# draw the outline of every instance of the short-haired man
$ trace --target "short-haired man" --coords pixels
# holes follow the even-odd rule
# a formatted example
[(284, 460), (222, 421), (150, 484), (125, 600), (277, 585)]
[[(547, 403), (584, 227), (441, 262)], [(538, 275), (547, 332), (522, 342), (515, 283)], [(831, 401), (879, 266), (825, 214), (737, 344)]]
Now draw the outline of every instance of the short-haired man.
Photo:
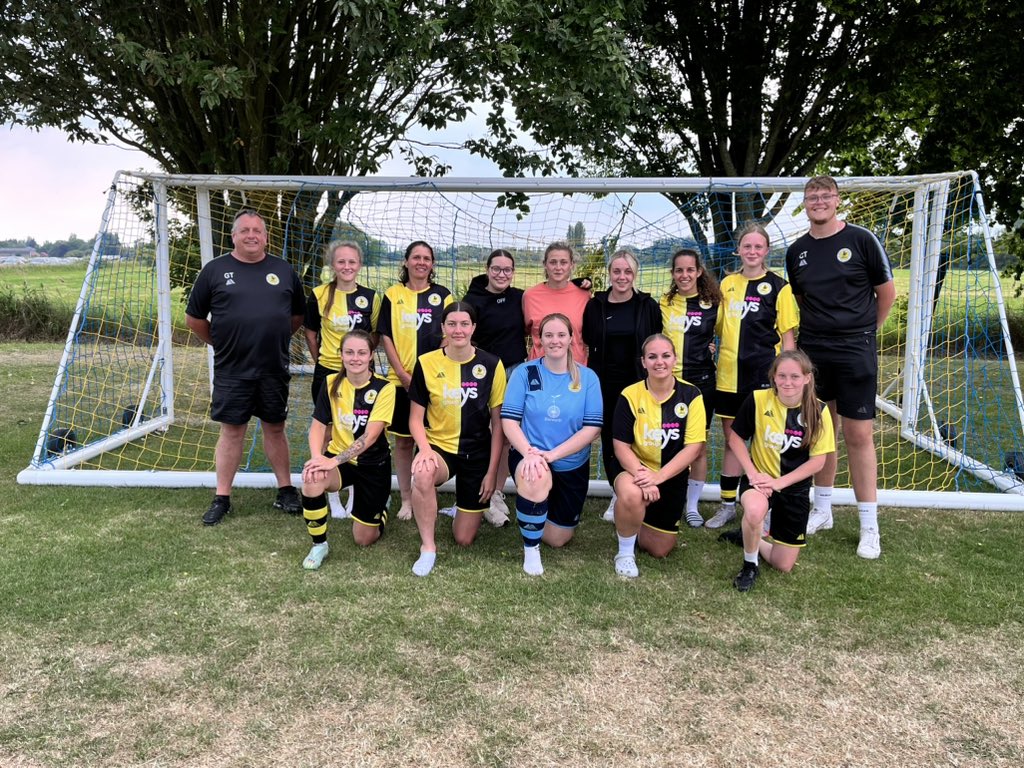
[(285, 428), (289, 383), (289, 345), (292, 334), (302, 325), (305, 307), (304, 291), (296, 273), (286, 261), (265, 253), (268, 241), (266, 223), (257, 211), (245, 208), (236, 215), (232, 229), (233, 251), (205, 264), (193, 285), (186, 310), (186, 322), (191, 330), (214, 349), (214, 373), (210, 417), (221, 424), (215, 455), (217, 494), (201, 520), (207, 526), (217, 525), (231, 509), (230, 492), (241, 459), (248, 422), (253, 415), (262, 420), (264, 451), (277, 480), (278, 492), (273, 506), (293, 514), (302, 513), (301, 501), (291, 481), (289, 449)]
[[(877, 458), (873, 435), (878, 367), (876, 333), (888, 315), (896, 295), (889, 260), (883, 246), (871, 231), (837, 218), (839, 198), (837, 182), (827, 175), (811, 178), (805, 186), (804, 205), (811, 229), (788, 248), (786, 255), (787, 275), (800, 308), (799, 345), (815, 363), (818, 397), (827, 402), (834, 424), (840, 416), (851, 477), (860, 520), (860, 539), (856, 554), (865, 559), (877, 559), (881, 553), (877, 513)], [(815, 477), (814, 504), (807, 527), (807, 534), (832, 527), (831, 495), (837, 468), (836, 453), (831, 453), (823, 469)]]

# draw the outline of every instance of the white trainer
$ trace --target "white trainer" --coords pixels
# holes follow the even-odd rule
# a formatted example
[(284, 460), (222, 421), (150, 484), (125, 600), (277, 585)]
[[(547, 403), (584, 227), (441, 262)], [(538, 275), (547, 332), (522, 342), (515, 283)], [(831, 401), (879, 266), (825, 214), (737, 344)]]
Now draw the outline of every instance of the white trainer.
[(615, 556), (614, 561), (616, 574), (622, 577), (631, 579), (639, 577), (639, 572), (634, 555), (630, 554), (619, 554)]
[(857, 548), (857, 555), (864, 559), (879, 559), (881, 552), (879, 530), (872, 528), (861, 529), (859, 544)]
[(503, 492), (495, 490), (491, 497), (489, 507), (483, 513), (484, 518), (492, 525), (496, 527), (502, 527), (510, 520), (510, 514)]
[(323, 561), (329, 553), (329, 547), (328, 542), (323, 542), (318, 544), (314, 544), (302, 564), (304, 569), (309, 570), (315, 570), (319, 569)]
[(454, 518), (457, 512), (457, 506), (451, 506), (438, 509), (438, 514), (449, 517)]
[(831, 510), (826, 512), (814, 507), (809, 516), (806, 530), (806, 534), (810, 535), (823, 530), (828, 530), (833, 528), (833, 516)]
[(617, 497), (613, 494), (610, 502), (606, 510), (602, 515), (601, 519), (608, 522), (614, 522), (614, 516), (615, 508)]
[(720, 528), (736, 518), (736, 509), (735, 505), (728, 505), (722, 504), (713, 516), (704, 523), (704, 527), (714, 529)]
[(685, 517), (686, 521), (689, 526), (695, 528), (699, 528), (703, 526), (705, 522), (698, 510), (686, 510)]

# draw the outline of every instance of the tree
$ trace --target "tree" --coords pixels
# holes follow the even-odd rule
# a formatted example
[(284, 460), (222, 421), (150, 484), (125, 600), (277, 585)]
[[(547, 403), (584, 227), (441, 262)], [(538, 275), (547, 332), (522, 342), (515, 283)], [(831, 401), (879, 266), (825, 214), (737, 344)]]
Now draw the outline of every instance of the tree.
[[(0, 41), (0, 118), (32, 126), (58, 126), (80, 141), (100, 141), (110, 136), (145, 152), (170, 172), (199, 173), (358, 175), (374, 172), (414, 123), (437, 128), (467, 115), (467, 102), (480, 93), (478, 71), (469, 52), (473, 43), (460, 9), (443, 2), (404, 3), (397, 0), (346, 0), (335, 3), (258, 0), (244, 3), (160, 1), (136, 5), (96, 0), (13, 0), (5, 4), (0, 19), (5, 33)], [(421, 159), (422, 171), (437, 169)]]
[[(107, 0), (9, 0), (0, 11), (0, 121), (61, 128), (80, 141), (101, 141), (111, 137), (143, 151), (168, 171), (182, 173), (358, 175), (373, 173), (395, 150), (413, 124), (435, 129), (466, 117), (469, 103), (483, 92), (469, 7), (437, 0), (339, 0), (335, 2), (268, 0), (156, 0), (138, 5)], [(319, 246), (348, 198), (339, 194), (318, 214), (319, 194), (283, 201), (283, 208), (319, 231)], [(445, 168), (407, 144), (401, 147), (421, 174), (441, 173)], [(281, 202), (272, 194), (247, 201), (271, 216)], [(228, 246), (227, 233), (221, 232), (216, 247)], [(214, 210), (216, 220), (231, 220), (222, 210)]]
[[(470, 149), (495, 159), (509, 172), (598, 172), (637, 176), (796, 176), (849, 167), (850, 158), (889, 157), (893, 169), (916, 167), (915, 152), (931, 147), (972, 146), (973, 127), (962, 122), (937, 126), (943, 111), (971, 103), (962, 89), (997, 72), (996, 61), (1003, 49), (985, 39), (986, 31), (1014, 6), (1007, 0), (969, 5), (951, 0), (922, 4), (914, 0), (875, 0), (819, 3), (790, 0), (680, 2), (676, 0), (619, 0), (613, 3), (518, 4), (515, 17), (496, 25), (492, 47), (512, 46), (519, 56), (494, 61), (504, 72), (501, 86), (493, 90), (492, 137), (470, 143)], [(731, 221), (771, 217), (770, 203), (756, 195), (679, 196), (676, 200), (698, 238), (710, 222), (717, 243), (731, 245)], [(520, 147), (502, 100), (512, 100), (519, 126), (547, 150), (545, 155), (532, 154)], [(943, 67), (950, 61), (970, 63), (972, 76), (946, 82)], [(991, 77), (988, 91), (1019, 80), (1013, 73)], [(1010, 98), (1005, 114), (1020, 116), (1023, 100)], [(1010, 124), (1004, 116), (984, 128), (987, 136)], [(928, 165), (942, 161), (942, 151), (922, 154)], [(1020, 56), (1019, 32), (1005, 42)], [(962, 141), (948, 135), (966, 126)], [(1020, 170), (1020, 146), (1013, 161)]]
[(581, 248), (586, 243), (586, 236), (585, 225), (578, 220), (575, 225), (569, 225), (567, 229), (566, 242), (575, 249)]

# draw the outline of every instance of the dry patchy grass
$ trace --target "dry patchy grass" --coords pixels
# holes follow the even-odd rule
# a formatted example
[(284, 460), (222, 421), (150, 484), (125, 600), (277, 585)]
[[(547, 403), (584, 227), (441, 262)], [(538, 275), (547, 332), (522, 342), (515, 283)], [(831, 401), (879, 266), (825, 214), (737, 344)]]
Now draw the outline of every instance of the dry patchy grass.
[[(400, 649), (429, 677), (452, 665), (470, 672), (471, 681), (442, 702), (423, 697), (416, 680), (350, 674), (344, 667), (307, 670), (272, 647), (253, 656), (219, 685), (203, 683), (205, 659), (128, 653), (114, 645), (25, 649), (4, 661), (10, 677), (2, 686), (0, 757), (5, 765), (321, 766), (492, 766), (610, 765), (649, 766), (903, 766), (910, 765), (1007, 766), (1024, 759), (1024, 661), (1015, 650), (1024, 638), (1020, 624), (984, 635), (939, 637), (909, 653), (876, 648), (847, 651), (828, 646), (767, 643), (737, 663), (712, 649), (696, 655), (666, 654), (621, 637), (569, 663), (488, 670), (472, 657), (440, 658), (435, 650), (408, 644)], [(79, 698), (76, 680), (107, 678), (110, 691)], [(29, 731), (35, 731), (34, 748), (22, 752)]]

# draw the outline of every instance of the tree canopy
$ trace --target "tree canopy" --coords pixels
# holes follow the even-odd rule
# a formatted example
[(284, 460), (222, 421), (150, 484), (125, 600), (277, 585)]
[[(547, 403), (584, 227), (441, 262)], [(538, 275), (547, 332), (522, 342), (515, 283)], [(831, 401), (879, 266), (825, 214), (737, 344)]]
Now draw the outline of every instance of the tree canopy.
[[(477, 99), (491, 103), (487, 135), (468, 142), (468, 149), (493, 159), (509, 174), (566, 172), (651, 176), (801, 176), (817, 172), (898, 173), (977, 168), (989, 179), (991, 195), (1007, 223), (1019, 215), (1024, 150), (1023, 10), (1013, 0), (829, 0), (703, 0), (695, 4), (676, 0), (470, 0), (466, 2), (381, 0), (245, 0), (158, 0), (136, 6), (105, 0), (7, 0), (0, 12), (0, 120), (62, 128), (81, 141), (112, 137), (143, 150), (169, 171), (187, 173), (357, 175), (374, 173), (415, 125), (434, 129), (464, 118)], [(700, 231), (714, 221), (716, 241), (729, 243), (731, 220), (771, 215), (754, 197), (690, 196), (676, 201)], [(445, 167), (407, 144), (403, 148), (421, 174), (444, 173)], [(519, 128), (544, 149), (538, 154), (522, 146)]]
[[(111, 137), (143, 151), (170, 173), (202, 174), (364, 175), (375, 172), (398, 147), (423, 175), (446, 170), (433, 158), (402, 142), (412, 125), (436, 128), (466, 118), (469, 104), (482, 93), (482, 79), (467, 7), (438, 0), (338, 0), (332, 3), (313, 0), (155, 0), (137, 5), (109, 0), (8, 0), (0, 12), (0, 121), (62, 128), (77, 140), (98, 141)], [(293, 221), (302, 222), (295, 241), (306, 243), (310, 261), (331, 236), (348, 195), (334, 195), (324, 209), (319, 193), (297, 193), (286, 199), (271, 193), (247, 196), (244, 202), (273, 219), (279, 210), (292, 210)], [(213, 197), (214, 248), (231, 248), (227, 223), (242, 199)]]
[[(999, 74), (1021, 59), (1019, 9), (1009, 1), (969, 4), (957, 1), (875, 0), (818, 3), (799, 0), (705, 0), (697, 4), (672, 0), (620, 0), (602, 4), (598, 14), (593, 3), (525, 3), (507, 24), (495, 25), (493, 47), (512, 46), (518, 55), (494, 61), (505, 75), (493, 93), (492, 136), (471, 143), (472, 150), (492, 157), (509, 172), (565, 170), (639, 176), (749, 176), (808, 175), (826, 170), (888, 173), (948, 170), (961, 163), (995, 172), (1009, 148), (1019, 175), (1023, 153), (1019, 136), (1011, 149), (1002, 133), (1022, 115), (1024, 100), (1012, 97), (989, 111), (988, 100), (1000, 101), (997, 91), (1009, 81)], [(730, 242), (730, 220), (770, 215), (759, 197), (676, 200), (697, 225), (714, 222), (717, 242)], [(512, 101), (519, 126), (547, 150), (540, 156), (519, 147), (503, 101)], [(966, 120), (973, 111), (984, 122)]]
[[(158, 0), (137, 4), (99, 0), (9, 0), (0, 12), (0, 120), (34, 126), (58, 126), (77, 139), (94, 141), (111, 136), (148, 154), (170, 172), (190, 173), (360, 175), (375, 172), (414, 123), (435, 128), (466, 117), (468, 103), (481, 92), (472, 54), (473, 41), (460, 5), (437, 0), (409, 3), (398, 0), (339, 0), (335, 2), (260, 0)], [(421, 172), (436, 172), (429, 157), (411, 157)]]

